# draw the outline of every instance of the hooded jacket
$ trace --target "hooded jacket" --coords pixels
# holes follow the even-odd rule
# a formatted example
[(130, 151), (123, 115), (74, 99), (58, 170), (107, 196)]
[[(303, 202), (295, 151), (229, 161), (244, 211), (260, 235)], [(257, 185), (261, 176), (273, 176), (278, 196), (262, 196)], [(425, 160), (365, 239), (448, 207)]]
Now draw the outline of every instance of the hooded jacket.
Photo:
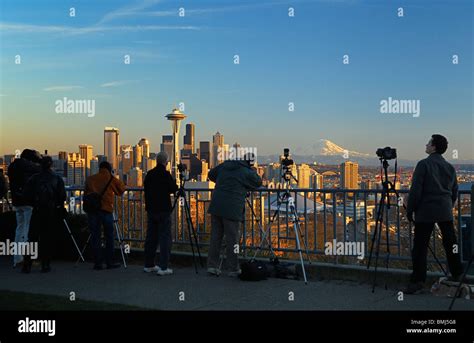
[(211, 170), (208, 175), (209, 180), (214, 181), (216, 185), (212, 195), (212, 199), (207, 213), (219, 216), (235, 221), (243, 221), (244, 217), (245, 199), (247, 192), (254, 190), (262, 185), (262, 180), (258, 174), (244, 161), (226, 161)]

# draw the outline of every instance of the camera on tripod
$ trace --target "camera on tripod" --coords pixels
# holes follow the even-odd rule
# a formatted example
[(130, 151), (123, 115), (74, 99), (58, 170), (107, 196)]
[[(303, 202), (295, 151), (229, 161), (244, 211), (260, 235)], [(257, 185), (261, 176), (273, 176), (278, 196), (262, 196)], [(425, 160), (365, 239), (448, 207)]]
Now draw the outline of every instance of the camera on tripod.
[(179, 163), (177, 167), (179, 172), (179, 175), (181, 180), (185, 180), (185, 179), (187, 168), (186, 164)]
[(291, 179), (293, 176), (291, 172), (291, 168), (290, 168), (294, 163), (294, 161), (293, 160), (289, 158), (289, 150), (288, 148), (284, 148), (284, 157), (281, 161), (282, 166), (283, 170), (282, 177), (287, 181), (291, 180)]
[(376, 152), (376, 154), (380, 159), (387, 160), (396, 159), (397, 157), (397, 153), (395, 148), (387, 147), (383, 148), (378, 148)]

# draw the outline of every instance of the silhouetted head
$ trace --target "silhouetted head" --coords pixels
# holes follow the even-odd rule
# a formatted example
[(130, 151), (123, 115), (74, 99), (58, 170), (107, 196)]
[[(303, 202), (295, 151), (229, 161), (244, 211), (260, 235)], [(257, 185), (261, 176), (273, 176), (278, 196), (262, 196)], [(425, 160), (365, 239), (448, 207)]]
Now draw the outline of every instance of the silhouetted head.
[(106, 161), (102, 161), (99, 166), (99, 169), (105, 169), (109, 171), (111, 174), (112, 170), (112, 167), (110, 163)]
[(246, 153), (244, 157), (244, 161), (248, 163), (249, 166), (252, 166), (255, 162), (255, 154), (250, 152), (248, 153)]
[(41, 160), (40, 162), (42, 170), (47, 170), (51, 169), (52, 165), (53, 165), (53, 161), (51, 157), (49, 156), (44, 156)]
[(425, 150), (427, 154), (437, 153), (442, 154), (446, 152), (448, 145), (448, 143), (447, 138), (439, 134), (433, 134), (431, 137), (430, 141), (426, 144), (426, 148)]
[(156, 159), (157, 163), (162, 165), (165, 166), (167, 165), (168, 159), (168, 154), (166, 152), (162, 151), (163, 152), (158, 153), (156, 157)]

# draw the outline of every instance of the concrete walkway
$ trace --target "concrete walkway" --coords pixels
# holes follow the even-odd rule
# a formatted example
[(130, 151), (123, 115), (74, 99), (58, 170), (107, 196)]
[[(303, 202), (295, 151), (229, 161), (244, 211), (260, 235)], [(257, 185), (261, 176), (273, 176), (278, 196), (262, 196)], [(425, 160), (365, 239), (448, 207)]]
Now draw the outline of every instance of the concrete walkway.
[[(52, 265), (53, 271), (48, 274), (40, 274), (38, 266), (29, 274), (23, 274), (17, 269), (11, 269), (11, 259), (0, 258), (0, 289), (62, 296), (69, 300), (70, 292), (75, 292), (76, 299), (80, 299), (124, 304), (159, 310), (447, 310), (451, 299), (436, 297), (428, 293), (413, 296), (405, 295), (403, 301), (399, 301), (397, 291), (376, 288), (375, 294), (371, 292), (371, 285), (345, 281), (314, 281), (305, 285), (303, 281), (273, 279), (257, 282), (245, 282), (225, 276), (217, 277), (208, 276), (203, 269), (197, 275), (192, 267), (177, 267), (173, 276), (160, 277), (155, 274), (145, 274), (140, 265), (131, 265), (126, 269), (122, 268), (113, 270), (94, 271), (91, 264), (81, 264), (75, 268), (74, 263), (56, 262)], [(455, 310), (474, 310), (474, 300), (456, 299)]]

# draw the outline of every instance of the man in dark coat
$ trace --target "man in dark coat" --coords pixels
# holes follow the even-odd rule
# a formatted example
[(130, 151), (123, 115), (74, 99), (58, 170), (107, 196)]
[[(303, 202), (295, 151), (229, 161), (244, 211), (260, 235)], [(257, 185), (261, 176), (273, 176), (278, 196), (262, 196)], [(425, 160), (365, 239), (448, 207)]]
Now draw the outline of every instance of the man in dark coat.
[(211, 221), (212, 225), (210, 245), (207, 264), (209, 274), (218, 275), (221, 273), (219, 266), (219, 258), (222, 240), (225, 235), (226, 238), (226, 268), (231, 276), (235, 276), (241, 273), (238, 262), (238, 253), (236, 253), (235, 245), (239, 243), (239, 230), (240, 224), (244, 219), (245, 198), (248, 191), (254, 190), (262, 185), (262, 180), (255, 170), (251, 166), (254, 157), (248, 154), (245, 161), (233, 160), (226, 161), (209, 171), (208, 178), (216, 184), (208, 211), (211, 215)]
[[(54, 252), (56, 239), (58, 231), (61, 226), (65, 211), (64, 204), (66, 197), (65, 187), (62, 178), (54, 173), (52, 169), (53, 159), (49, 156), (44, 156), (41, 161), (41, 172), (31, 177), (25, 186), (25, 197), (29, 203), (33, 204), (33, 213), (31, 221), (31, 228), (29, 234), (29, 243), (38, 243), (39, 247), (39, 254), (42, 265), (41, 272), (46, 273), (51, 270), (50, 263)], [(22, 271), (28, 273), (31, 268), (31, 258), (26, 255), (24, 265)]]
[(456, 173), (454, 167), (441, 156), (447, 149), (448, 143), (446, 137), (434, 133), (426, 146), (426, 152), (430, 156), (418, 162), (413, 175), (407, 206), (407, 220), (415, 222), (414, 244), (412, 253), (413, 271), (410, 282), (404, 293), (413, 294), (421, 290), (426, 279), (427, 261), (427, 251), (430, 238), (435, 224), (437, 222), (442, 234), (443, 243), (453, 281), (458, 281), (462, 273), (462, 269), (453, 222), (453, 208), (457, 197), (458, 187)]
[[(144, 271), (148, 273), (155, 272), (161, 276), (173, 274), (173, 270), (169, 268), (169, 262), (172, 244), (171, 225), (171, 214), (172, 208), (170, 194), (176, 193), (178, 189), (176, 182), (166, 168), (168, 157), (165, 152), (160, 152), (157, 156), (157, 166), (149, 171), (146, 176), (144, 181), (145, 201), (148, 223), (145, 245), (145, 262)], [(156, 251), (159, 243), (160, 247), (160, 253), (158, 267), (155, 264)]]
[[(15, 235), (15, 242), (19, 243), (28, 241), (29, 230), (31, 218), (33, 210), (32, 205), (26, 201), (24, 194), (24, 188), (28, 180), (35, 174), (39, 173), (41, 169), (39, 165), (40, 159), (39, 153), (31, 149), (24, 149), (19, 158), (15, 159), (8, 167), (8, 175), (12, 201), (15, 211), (17, 225)], [(23, 261), (23, 256), (15, 254), (13, 263), (14, 267)]]

